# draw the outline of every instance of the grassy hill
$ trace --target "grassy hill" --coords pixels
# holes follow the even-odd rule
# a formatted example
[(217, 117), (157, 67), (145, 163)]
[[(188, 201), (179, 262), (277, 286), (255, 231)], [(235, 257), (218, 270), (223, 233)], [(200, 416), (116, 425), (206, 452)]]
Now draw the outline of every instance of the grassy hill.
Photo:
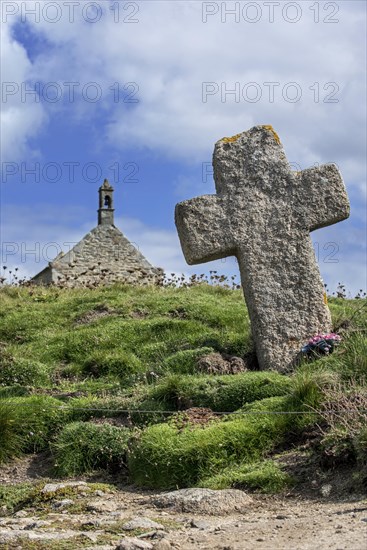
[[(367, 338), (367, 300), (329, 299), (334, 323), (343, 340), (333, 354), (311, 361), (304, 361), (289, 375), (257, 371), (248, 317), (241, 291), (201, 284), (185, 288), (172, 288), (115, 286), (92, 289), (37, 288), (4, 286), (0, 291), (0, 462), (22, 454), (46, 451), (52, 454), (55, 475), (72, 476), (102, 468), (125, 475), (128, 481), (144, 487), (171, 488), (197, 485), (214, 488), (237, 487), (263, 491), (280, 491), (300, 482), (304, 467), (330, 469), (347, 467), (351, 490), (362, 490), (367, 478)], [(211, 364), (230, 365), (233, 356), (243, 358), (248, 370), (234, 374), (223, 374)], [(295, 468), (290, 456), (302, 461), (301, 468)]]

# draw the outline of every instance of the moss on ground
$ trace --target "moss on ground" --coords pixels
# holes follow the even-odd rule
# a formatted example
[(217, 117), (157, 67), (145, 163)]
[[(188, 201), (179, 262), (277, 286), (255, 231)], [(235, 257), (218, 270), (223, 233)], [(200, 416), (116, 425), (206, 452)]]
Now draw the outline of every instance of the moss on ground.
[(277, 493), (287, 488), (291, 487), (294, 481), (290, 475), (283, 471), (281, 467), (276, 463), (270, 460), (264, 460), (260, 462), (237, 464), (222, 469), (221, 472), (211, 477), (200, 480), (200, 486), (205, 488), (216, 489), (237, 488), (252, 491), (258, 491), (262, 493)]
[[(45, 510), (53, 501), (58, 499), (74, 497), (78, 495), (78, 488), (72, 486), (60, 487), (54, 492), (43, 493), (42, 490), (45, 486), (45, 482), (25, 482), (21, 483), (4, 485), (0, 486), (0, 515), (6, 516), (22, 509), (31, 507), (39, 511)], [(114, 486), (103, 483), (88, 483), (86, 489), (92, 493), (93, 491), (100, 490), (106, 493), (110, 493), (115, 491)], [(73, 512), (73, 508), (68, 508), (69, 513)], [(77, 512), (82, 508), (79, 505)]]
[[(120, 285), (90, 289), (3, 287), (0, 292), (0, 460), (4, 461), (23, 453), (58, 449), (57, 464), (64, 476), (93, 468), (123, 465), (128, 447), (130, 475), (137, 484), (164, 488), (205, 483), (212, 486), (244, 484), (253, 489), (271, 491), (288, 482), (271, 459), (273, 453), (294, 445), (320, 424), (324, 430), (314, 448), (315, 454), (320, 453), (320, 440), (337, 455), (338, 449), (348, 457), (348, 448), (362, 467), (366, 440), (364, 429), (353, 433), (352, 444), (338, 424), (325, 417), (323, 407), (333, 386), (339, 385), (339, 395), (345, 396), (352, 386), (359, 396), (365, 389), (367, 373), (367, 315), (366, 300), (329, 299), (334, 325), (342, 336), (342, 343), (332, 355), (301, 364), (296, 371), (286, 376), (271, 372), (247, 372), (235, 375), (204, 375), (198, 367), (198, 358), (213, 352), (243, 357), (253, 351), (249, 319), (241, 291), (202, 284), (188, 288), (131, 287)], [(174, 412), (192, 407), (232, 413), (204, 426), (179, 426), (171, 417)], [(88, 461), (70, 461), (80, 437), (86, 445)], [(98, 462), (98, 437), (110, 437), (103, 462)]]

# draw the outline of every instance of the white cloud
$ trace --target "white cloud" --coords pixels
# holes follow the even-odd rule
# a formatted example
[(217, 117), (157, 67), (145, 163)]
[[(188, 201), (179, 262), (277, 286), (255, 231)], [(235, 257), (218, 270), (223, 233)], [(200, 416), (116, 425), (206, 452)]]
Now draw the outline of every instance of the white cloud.
[[(83, 209), (78, 207), (69, 208), (62, 211), (51, 205), (40, 205), (40, 209), (36, 211), (31, 207), (8, 206), (4, 213), (1, 233), (2, 265), (6, 265), (8, 271), (17, 267), (21, 276), (31, 277), (43, 269), (61, 250), (65, 252), (74, 246), (89, 231), (95, 226), (93, 219), (78, 226), (80, 218), (87, 219), (89, 213)], [(209, 263), (204, 266), (187, 266), (182, 253), (177, 232), (148, 226), (140, 220), (131, 218), (116, 218), (116, 224), (127, 237), (153, 265), (163, 268), (167, 274), (174, 273), (184, 273), (188, 275), (195, 273), (207, 273), (212, 269), (216, 269), (220, 273), (238, 273), (237, 265), (234, 258)], [(27, 227), (26, 238), (24, 228)]]
[[(26, 18), (34, 33), (44, 38), (50, 46), (31, 62), (24, 48), (13, 40), (7, 25), (3, 30), (3, 52), (8, 60), (3, 63), (3, 78), (20, 84), (28, 79), (46, 82), (97, 82), (103, 90), (103, 99), (95, 104), (84, 101), (77, 92), (78, 101), (69, 105), (66, 99), (58, 104), (21, 102), (18, 97), (11, 97), (3, 110), (3, 160), (14, 161), (25, 156), (29, 149), (30, 138), (36, 136), (55, 115), (63, 112), (72, 125), (82, 118), (93, 118), (96, 113), (103, 115), (104, 126), (99, 133), (113, 146), (122, 149), (147, 148), (158, 154), (163, 161), (168, 158), (194, 163), (210, 161), (214, 142), (224, 135), (231, 135), (263, 123), (272, 123), (282, 139), (289, 160), (305, 168), (317, 162), (336, 162), (341, 169), (352, 199), (352, 222), (365, 224), (365, 108), (366, 90), (362, 69), (365, 65), (364, 39), (366, 19), (363, 2), (337, 2), (339, 23), (329, 24), (322, 21), (330, 11), (324, 3), (300, 2), (302, 17), (298, 23), (290, 24), (281, 19), (277, 9), (275, 23), (269, 23), (266, 9), (261, 1), (262, 17), (260, 23), (233, 22), (221, 23), (220, 14), (208, 18), (206, 25), (201, 21), (202, 2), (139, 2), (138, 24), (122, 22), (129, 13), (121, 11), (118, 24), (107, 2), (101, 3), (103, 15), (99, 23), (87, 24), (82, 16), (82, 3), (76, 11), (74, 23), (69, 22), (66, 7), (58, 24), (47, 22), (43, 16), (37, 24), (32, 17)], [(134, 224), (125, 220), (121, 225), (152, 262), (173, 271), (189, 271), (183, 259), (176, 233)], [(332, 264), (320, 266), (326, 278), (344, 278), (348, 285), (359, 287), (365, 274), (365, 237), (361, 229), (358, 248), (352, 226), (344, 230), (349, 240), (345, 258), (336, 267)], [(241, 95), (237, 103), (230, 94), (223, 98), (219, 92), (202, 102), (202, 82), (224, 83), (228, 91), (239, 82), (241, 91), (246, 90), (246, 83), (256, 82), (262, 95), (258, 102), (245, 101)], [(137, 82), (139, 89), (139, 104), (114, 103), (110, 86), (115, 83)], [(34, 226), (56, 239), (72, 238), (66, 222), (56, 227), (51, 220)], [(203, 183), (185, 178), (176, 182), (182, 194), (184, 187), (190, 196), (202, 192)], [(302, 93), (300, 101), (293, 103), (286, 98), (286, 92), (293, 92), (290, 82), (296, 82)], [(274, 103), (269, 101), (269, 88), (265, 82), (276, 82)], [(313, 21), (315, 4), (319, 5), (321, 22)], [(337, 103), (326, 102), (334, 90)], [(27, 7), (42, 6), (41, 2), (27, 2)], [(342, 225), (335, 229), (340, 238)], [(9, 18), (10, 26), (16, 21)]]
[(42, 270), (61, 250), (65, 252), (80, 240), (90, 228), (87, 223), (80, 227), (75, 226), (81, 217), (81, 208), (71, 208), (62, 211), (53, 205), (41, 205), (36, 209), (31, 206), (8, 205), (2, 212), (1, 237), (1, 263), (11, 269), (18, 268), (21, 276), (30, 277)]
[[(1, 124), (1, 157), (3, 162), (19, 162), (29, 151), (29, 139), (35, 137), (47, 121), (47, 117), (45, 111), (40, 103), (30, 102), (22, 102), (21, 91), (22, 83), (27, 81), (32, 67), (25, 50), (19, 43), (12, 39), (9, 26), (1, 25), (2, 34), (1, 39), (2, 98), (2, 107), (0, 116)], [(34, 156), (38, 154), (37, 150), (33, 152)]]
[[(348, 166), (353, 163), (352, 184), (363, 180), (364, 110), (365, 87), (361, 68), (365, 63), (363, 47), (364, 16), (359, 2), (339, 2), (338, 23), (328, 24), (322, 22), (331, 11), (320, 4), (320, 23), (315, 23), (310, 1), (298, 3), (303, 12), (300, 21), (294, 24), (282, 20), (280, 7), (275, 9), (275, 23), (269, 23), (268, 8), (259, 1), (262, 17), (257, 24), (249, 24), (242, 18), (238, 24), (231, 15), (223, 25), (219, 13), (202, 23), (202, 2), (164, 2), (138, 2), (137, 24), (123, 23), (129, 12), (121, 11), (119, 23), (115, 23), (108, 2), (100, 3), (104, 11), (100, 21), (94, 24), (86, 24), (80, 7), (76, 9), (74, 23), (68, 22), (68, 9), (63, 9), (63, 16), (58, 23), (49, 23), (42, 16), (39, 23), (30, 23), (36, 33), (44, 35), (50, 43), (58, 47), (36, 59), (32, 68), (32, 76), (47, 81), (59, 81), (98, 82), (104, 90), (103, 100), (98, 106), (80, 101), (67, 111), (73, 117), (82, 116), (100, 106), (105, 114), (105, 129), (111, 144), (121, 147), (145, 147), (171, 157), (201, 161), (211, 155), (213, 143), (222, 136), (245, 130), (258, 123), (272, 123), (284, 141), (290, 160), (304, 165), (318, 161), (344, 161)], [(256, 103), (244, 101), (242, 96), (237, 104), (229, 94), (223, 103), (220, 92), (202, 102), (202, 82), (224, 83), (229, 90), (238, 82), (242, 91), (248, 82), (257, 82), (263, 97)], [(136, 82), (139, 86), (139, 104), (114, 104), (109, 87), (115, 83)], [(293, 94), (295, 89), (286, 85), (295, 81), (302, 92), (302, 99), (294, 104), (286, 100), (285, 93)], [(274, 89), (275, 102), (268, 102), (269, 88), (264, 82), (280, 82)], [(323, 103), (334, 90), (338, 103)], [(318, 87), (319, 102), (315, 104), (316, 82)], [(30, 8), (36, 3), (28, 2)]]

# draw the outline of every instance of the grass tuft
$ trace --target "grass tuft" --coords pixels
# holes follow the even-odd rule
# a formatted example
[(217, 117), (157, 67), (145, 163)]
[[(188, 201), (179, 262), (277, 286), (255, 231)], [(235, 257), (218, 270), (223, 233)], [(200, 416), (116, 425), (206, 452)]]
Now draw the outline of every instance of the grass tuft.
[(99, 425), (86, 422), (74, 422), (67, 425), (59, 434), (52, 446), (52, 450), (55, 457), (55, 470), (57, 474), (65, 477), (78, 475), (87, 472), (100, 469), (108, 469), (115, 471), (126, 467), (126, 453), (130, 436), (130, 431), (126, 428), (120, 428), (106, 424)]
[(199, 486), (212, 489), (219, 489), (234, 488), (260, 492), (263, 493), (277, 493), (286, 489), (292, 486), (293, 480), (291, 476), (284, 472), (278, 464), (270, 460), (265, 460), (260, 462), (239, 464), (225, 468), (218, 474), (200, 481)]
[(22, 441), (20, 437), (16, 432), (16, 427), (17, 417), (13, 407), (5, 400), (0, 400), (0, 464), (15, 456), (20, 456), (22, 445)]

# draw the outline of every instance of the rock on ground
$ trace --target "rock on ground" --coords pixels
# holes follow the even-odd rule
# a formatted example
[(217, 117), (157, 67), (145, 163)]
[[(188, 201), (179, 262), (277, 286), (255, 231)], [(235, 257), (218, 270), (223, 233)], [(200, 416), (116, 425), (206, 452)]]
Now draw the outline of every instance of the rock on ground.
[(135, 538), (126, 538), (121, 541), (120, 542), (116, 547), (115, 550), (152, 550), (154, 546), (150, 543), (139, 539), (134, 537)]
[(122, 525), (123, 530), (131, 531), (139, 529), (150, 529), (163, 530), (164, 526), (146, 517), (136, 517)]
[(190, 488), (166, 493), (153, 497), (153, 503), (158, 507), (175, 509), (175, 511), (190, 512), (213, 515), (222, 515), (235, 512), (244, 512), (254, 500), (241, 490), (231, 489), (219, 491), (201, 488)]

